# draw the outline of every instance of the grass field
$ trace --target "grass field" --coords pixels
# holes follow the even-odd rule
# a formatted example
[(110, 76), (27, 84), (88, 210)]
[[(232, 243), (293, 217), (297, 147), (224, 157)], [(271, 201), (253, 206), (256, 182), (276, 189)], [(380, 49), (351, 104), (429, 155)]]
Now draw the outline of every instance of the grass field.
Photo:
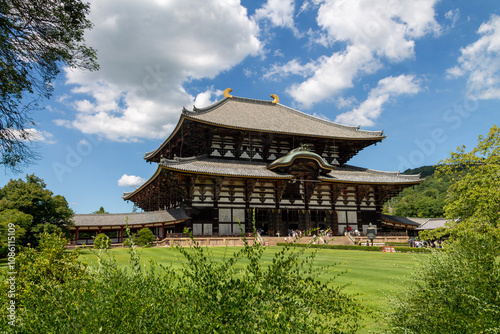
[[(334, 284), (341, 286), (346, 285), (344, 292), (352, 294), (357, 294), (362, 303), (374, 312), (372, 318), (364, 321), (366, 328), (359, 333), (371, 333), (378, 332), (384, 328), (381, 314), (389, 309), (390, 298), (409, 285), (407, 278), (418, 259), (427, 256), (422, 254), (368, 252), (362, 251), (321, 249), (318, 253), (314, 264), (319, 268), (325, 267), (323, 276), (319, 278), (326, 281), (342, 272), (349, 271), (335, 279)], [(180, 268), (184, 261), (182, 255), (174, 248), (146, 248), (140, 250), (142, 264), (147, 266), (151, 259), (162, 265), (170, 265), (174, 268)], [(111, 252), (120, 267), (128, 266), (129, 255), (126, 249), (113, 249)], [(208, 248), (215, 260), (222, 260), (225, 254), (229, 256), (239, 248), (233, 247), (231, 248)], [(80, 260), (91, 265), (96, 263), (97, 257), (90, 250), (82, 250)], [(263, 258), (264, 264), (271, 263), (274, 253), (279, 251), (282, 247), (268, 247), (265, 251)], [(246, 261), (242, 261), (239, 265), (243, 266)]]

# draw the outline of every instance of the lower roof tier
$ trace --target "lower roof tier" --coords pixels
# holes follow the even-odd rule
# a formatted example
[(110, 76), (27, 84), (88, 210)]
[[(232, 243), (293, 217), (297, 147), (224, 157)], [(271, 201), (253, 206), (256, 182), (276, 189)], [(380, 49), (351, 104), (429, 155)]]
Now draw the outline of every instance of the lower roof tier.
[[(162, 177), (162, 172), (168, 172), (169, 171), (186, 175), (255, 179), (280, 180), (291, 180), (299, 176), (293, 171), (285, 172), (280, 172), (268, 169), (268, 164), (261, 162), (207, 158), (206, 156), (200, 156), (189, 158), (178, 158), (174, 160), (162, 159), (156, 172), (149, 180), (136, 190), (128, 193), (124, 193), (123, 198), (126, 200), (133, 200), (133, 197), (149, 187), (155, 187), (155, 183)], [(345, 165), (343, 166), (336, 166), (333, 170), (326, 174), (316, 174), (315, 179), (320, 182), (327, 182), (357, 184), (403, 185), (408, 186), (421, 183), (423, 181), (419, 175), (404, 175), (397, 172), (386, 172), (373, 170), (354, 166)], [(308, 168), (314, 168), (314, 166), (310, 167), (310, 161)]]

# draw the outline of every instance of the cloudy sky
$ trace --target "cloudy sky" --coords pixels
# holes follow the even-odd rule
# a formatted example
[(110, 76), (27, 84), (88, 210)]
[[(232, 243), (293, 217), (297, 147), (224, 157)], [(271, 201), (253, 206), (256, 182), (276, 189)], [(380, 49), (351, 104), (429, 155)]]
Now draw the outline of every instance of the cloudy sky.
[(5, 171), (0, 179), (0, 187), (10, 179), (34, 173), (43, 178), (51, 190), (66, 197), (75, 213), (89, 213), (103, 207), (110, 212), (130, 212), (133, 205), (120, 199), (123, 192), (133, 190), (153, 174), (157, 166), (143, 161), (144, 152), (156, 149), (167, 137), (178, 121), (182, 107), (206, 106), (222, 98), (222, 91), (229, 87), (233, 89), (232, 95), (271, 101), (270, 94), (278, 94), (281, 103), (319, 117), (344, 124), (358, 125), (367, 130), (383, 130), (387, 137), (382, 143), (366, 149), (351, 160), (350, 164), (379, 170), (396, 171), (437, 163), (460, 145), (475, 146), (477, 138), (500, 120), (500, 3), (496, 0), (441, 0), (270, 0), (264, 1), (210, 0), (93, 0), (90, 18), (95, 26), (86, 36), (87, 44), (97, 49), (101, 70), (97, 72), (81, 72), (65, 68), (55, 83), (55, 92), (51, 100), (46, 102), (46, 110), (33, 115), (37, 124), (33, 131), (33, 145), (44, 158), (18, 175)]

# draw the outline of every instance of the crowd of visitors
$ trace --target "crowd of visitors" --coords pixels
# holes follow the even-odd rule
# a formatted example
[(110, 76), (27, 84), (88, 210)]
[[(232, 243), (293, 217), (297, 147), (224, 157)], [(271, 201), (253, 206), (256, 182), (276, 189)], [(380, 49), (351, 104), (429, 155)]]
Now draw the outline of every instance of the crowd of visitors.
[(420, 240), (410, 239), (409, 242), (409, 247), (426, 248), (443, 248), (442, 241), (440, 240)]

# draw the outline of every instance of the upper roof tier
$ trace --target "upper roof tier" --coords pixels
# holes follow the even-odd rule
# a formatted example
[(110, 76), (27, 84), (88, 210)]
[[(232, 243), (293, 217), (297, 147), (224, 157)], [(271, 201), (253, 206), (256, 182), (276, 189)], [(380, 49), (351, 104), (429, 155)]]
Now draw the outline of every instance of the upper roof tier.
[[(278, 136), (302, 137), (302, 141), (309, 142), (303, 138), (308, 138), (317, 142), (334, 140), (338, 145), (352, 143), (349, 147), (342, 152), (345, 162), (363, 148), (378, 142), (384, 139), (383, 131), (372, 131), (360, 130), (359, 127), (342, 125), (304, 113), (278, 103), (277, 95), (272, 95), (274, 101), (257, 100), (232, 96), (226, 93), (223, 99), (205, 108), (198, 108), (194, 107), (192, 112), (184, 108), (182, 114), (177, 125), (171, 134), (156, 150), (146, 153), (144, 158), (148, 161), (159, 162), (162, 156), (172, 158), (174, 154), (184, 156), (204, 154), (208, 152), (181, 152), (176, 145), (180, 146), (181, 138), (186, 138), (186, 130), (193, 126), (188, 124), (198, 123), (200, 127), (207, 127), (225, 129), (233, 132), (238, 131), (274, 134)], [(207, 140), (198, 138), (195, 140), (198, 144)], [(188, 145), (183, 145), (185, 151)], [(205, 133), (201, 130), (198, 135)]]
[(342, 125), (316, 117), (310, 115), (272, 101), (267, 101), (236, 97), (224, 97), (223, 99), (205, 108), (197, 108), (195, 107), (193, 111), (183, 110), (183, 114), (191, 119), (219, 126), (267, 132), (282, 133), (340, 139), (384, 139), (383, 131), (372, 131), (360, 130), (359, 127)]

